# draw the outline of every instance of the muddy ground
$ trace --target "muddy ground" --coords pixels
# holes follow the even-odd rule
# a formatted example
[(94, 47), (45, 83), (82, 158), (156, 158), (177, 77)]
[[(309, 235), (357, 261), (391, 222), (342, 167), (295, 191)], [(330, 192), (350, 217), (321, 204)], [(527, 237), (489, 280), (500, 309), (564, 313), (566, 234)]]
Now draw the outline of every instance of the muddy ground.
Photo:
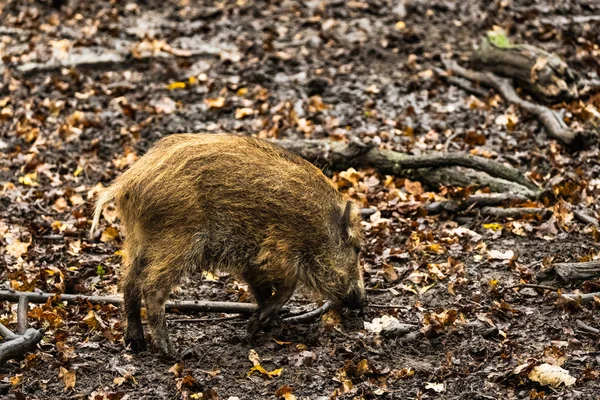
[[(594, 139), (583, 149), (569, 149), (548, 138), (538, 122), (491, 93), (479, 99), (437, 77), (442, 55), (465, 61), (477, 40), (494, 26), (504, 28), (515, 41), (533, 44), (560, 55), (586, 79), (597, 79), (600, 71), (600, 22), (574, 23), (568, 17), (598, 15), (600, 4), (594, 1), (340, 1), (112, 1), (68, 2), (59, 10), (44, 0), (3, 2), (0, 27), (3, 79), (0, 89), (0, 255), (0, 288), (84, 294), (115, 294), (119, 275), (119, 223), (113, 209), (108, 209), (95, 240), (88, 239), (91, 203), (96, 194), (159, 138), (176, 132), (224, 131), (270, 138), (327, 138), (340, 141), (355, 137), (415, 155), (438, 151), (466, 151), (513, 165), (553, 194), (543, 206), (554, 210), (554, 217), (509, 221), (484, 218), (476, 213), (428, 215), (419, 208), (428, 201), (465, 196), (465, 188), (427, 187), (403, 179), (380, 176), (373, 170), (329, 173), (341, 189), (365, 206), (382, 211), (366, 221), (363, 255), (370, 305), (362, 312), (329, 313), (321, 322), (279, 329), (249, 341), (243, 320), (211, 314), (194, 316), (207, 321), (188, 323), (179, 321), (189, 316), (169, 314), (172, 337), (183, 360), (181, 364), (160, 360), (151, 352), (136, 355), (124, 350), (117, 307), (53, 302), (32, 308), (29, 318), (34, 327), (45, 329), (45, 337), (34, 353), (0, 366), (0, 397), (14, 399), (199, 399), (325, 398), (456, 399), (595, 399), (600, 397), (600, 336), (579, 329), (576, 320), (600, 329), (599, 305), (559, 304), (553, 291), (510, 286), (534, 281), (538, 271), (553, 262), (593, 260), (600, 256), (598, 229), (573, 219), (574, 208), (598, 216), (600, 152)], [(242, 282), (231, 276), (196, 276), (182, 284), (172, 298), (251, 301)], [(571, 128), (597, 134), (599, 98), (594, 96), (557, 106)], [(375, 335), (363, 323), (387, 314), (423, 329), (427, 336), (413, 341)], [(570, 386), (546, 387), (527, 378), (532, 368), (543, 363), (562, 366), (577, 381)], [(600, 280), (582, 283), (545, 282), (566, 292), (598, 292)], [(283, 370), (271, 378), (257, 371), (250, 376), (249, 351), (256, 350), (266, 371)], [(16, 305), (0, 301), (0, 321), (14, 329)], [(300, 292), (289, 303), (295, 311), (316, 307)]]

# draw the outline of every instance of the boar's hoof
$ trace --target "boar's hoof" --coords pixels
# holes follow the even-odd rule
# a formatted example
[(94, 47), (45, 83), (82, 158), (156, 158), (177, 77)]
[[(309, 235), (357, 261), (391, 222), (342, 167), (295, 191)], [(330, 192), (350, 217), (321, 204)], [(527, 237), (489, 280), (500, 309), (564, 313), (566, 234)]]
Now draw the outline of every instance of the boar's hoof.
[(278, 316), (273, 314), (267, 314), (257, 311), (252, 316), (249, 321), (247, 326), (247, 330), (248, 334), (254, 336), (260, 331), (268, 331), (280, 325), (280, 320)]
[(170, 341), (158, 340), (156, 340), (155, 343), (156, 350), (157, 350), (161, 358), (165, 359), (166, 360), (172, 360), (177, 359), (177, 354), (174, 350), (172, 345)]
[(148, 350), (147, 349), (147, 345), (145, 339), (142, 337), (125, 337), (125, 345), (130, 348), (133, 353), (137, 353)]

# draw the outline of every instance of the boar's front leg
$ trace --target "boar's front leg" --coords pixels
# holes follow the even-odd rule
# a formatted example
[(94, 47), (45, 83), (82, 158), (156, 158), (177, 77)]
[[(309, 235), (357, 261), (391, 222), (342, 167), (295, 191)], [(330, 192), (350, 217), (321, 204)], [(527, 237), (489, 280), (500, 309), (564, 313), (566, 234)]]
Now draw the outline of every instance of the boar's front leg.
[(249, 334), (254, 335), (262, 329), (268, 329), (271, 324), (277, 320), (277, 316), (279, 312), (292, 295), (295, 289), (297, 281), (297, 277), (288, 277), (285, 280), (281, 279), (265, 281), (261, 280), (260, 278), (246, 275), (245, 278), (258, 304), (258, 309), (249, 320), (247, 328)]

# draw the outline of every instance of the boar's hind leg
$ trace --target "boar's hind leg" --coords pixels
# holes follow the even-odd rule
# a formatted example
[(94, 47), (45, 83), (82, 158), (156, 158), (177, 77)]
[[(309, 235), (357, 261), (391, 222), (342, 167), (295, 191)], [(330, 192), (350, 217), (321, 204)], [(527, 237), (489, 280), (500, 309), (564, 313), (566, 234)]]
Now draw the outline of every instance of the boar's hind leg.
[(125, 341), (125, 345), (130, 347), (133, 352), (137, 352), (147, 350), (140, 313), (141, 309), (141, 286), (140, 277), (143, 273), (145, 261), (140, 257), (134, 259), (131, 265), (126, 271), (123, 277), (122, 286), (124, 297), (124, 308), (126, 320)]
[(152, 282), (146, 285), (143, 292), (147, 313), (148, 322), (151, 330), (155, 347), (162, 356), (168, 358), (175, 358), (175, 353), (172, 344), (169, 338), (165, 317), (165, 309), (164, 305), (173, 287), (178, 283), (182, 276), (184, 270), (179, 266), (185, 263), (180, 260), (174, 262), (177, 266), (169, 265), (150, 265), (148, 269), (148, 275), (153, 277)]
[(277, 320), (277, 315), (284, 305), (292, 295), (296, 286), (297, 279), (296, 277), (286, 280), (281, 280), (266, 282), (257, 282), (251, 278), (247, 279), (249, 285), (255, 297), (258, 304), (258, 309), (252, 316), (248, 323), (247, 329), (249, 334), (254, 335), (262, 329), (268, 329), (271, 324)]

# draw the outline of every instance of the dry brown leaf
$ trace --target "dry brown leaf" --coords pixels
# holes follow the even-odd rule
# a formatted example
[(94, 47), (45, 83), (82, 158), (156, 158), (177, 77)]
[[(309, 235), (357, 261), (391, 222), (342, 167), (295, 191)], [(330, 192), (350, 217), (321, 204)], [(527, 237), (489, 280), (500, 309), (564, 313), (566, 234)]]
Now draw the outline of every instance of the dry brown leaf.
[(6, 253), (16, 258), (20, 257), (27, 252), (28, 248), (31, 243), (31, 241), (27, 242), (23, 242), (18, 239), (16, 239), (6, 246)]
[(58, 376), (63, 382), (65, 386), (65, 392), (74, 388), (75, 387), (76, 379), (76, 375), (75, 371), (70, 371), (64, 368), (65, 367), (60, 367), (59, 375)]
[(284, 385), (276, 391), (275, 395), (279, 398), (283, 398), (285, 400), (296, 400), (296, 395), (295, 397), (292, 393), (292, 389), (289, 385)]
[(572, 377), (567, 370), (555, 365), (547, 364), (542, 364), (533, 368), (527, 377), (531, 380), (539, 383), (544, 386), (548, 386), (557, 387), (563, 384), (566, 386), (571, 386), (576, 382), (576, 378)]

